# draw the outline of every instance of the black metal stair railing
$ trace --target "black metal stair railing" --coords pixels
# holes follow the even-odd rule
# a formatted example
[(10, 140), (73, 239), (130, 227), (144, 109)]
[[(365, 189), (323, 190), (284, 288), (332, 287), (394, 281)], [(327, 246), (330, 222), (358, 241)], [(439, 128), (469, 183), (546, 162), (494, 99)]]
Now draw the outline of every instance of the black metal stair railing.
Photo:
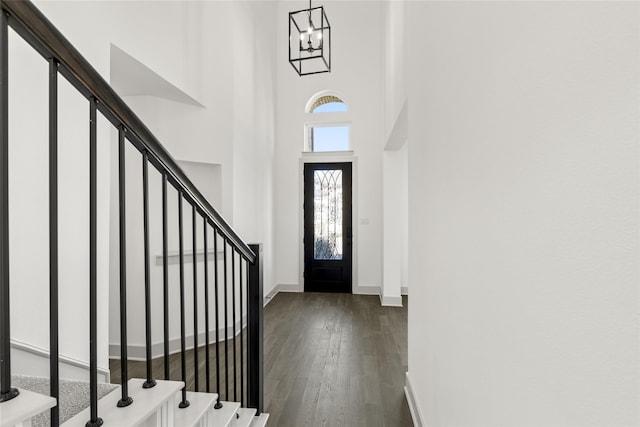
[[(129, 143), (139, 151), (142, 159), (144, 266), (144, 303), (146, 376), (143, 388), (153, 388), (157, 378), (170, 379), (170, 323), (177, 320), (180, 331), (180, 376), (184, 384), (179, 408), (187, 408), (187, 362), (186, 313), (189, 303), (193, 314), (193, 390), (200, 391), (199, 349), (204, 347), (205, 391), (218, 393), (215, 409), (222, 408), (222, 400), (235, 400), (257, 409), (258, 415), (263, 411), (262, 308), (262, 246), (247, 245), (201, 194), (155, 137), (97, 72), (31, 2), (20, 0), (0, 0), (0, 374), (0, 404), (19, 396), (19, 391), (11, 386), (11, 350), (9, 258), (9, 117), (8, 30), (9, 26), (49, 63), (49, 265), (50, 371), (51, 397), (59, 398), (58, 245), (58, 77), (62, 76), (89, 101), (89, 226), (90, 253), (89, 302), (90, 309), (88, 346), (90, 350), (90, 417), (86, 426), (102, 425), (97, 400), (97, 327), (97, 204), (98, 154), (97, 116), (102, 115), (118, 130), (118, 142), (119, 292), (121, 380), (121, 398), (116, 406), (122, 408), (136, 404), (129, 394), (127, 315), (127, 261), (126, 195), (127, 191), (126, 148)], [(162, 181), (162, 283), (152, 283), (150, 271), (149, 172), (150, 165), (160, 174)], [(173, 188), (177, 196), (178, 213), (177, 228), (179, 244), (179, 282), (174, 284), (169, 278), (168, 247), (169, 224), (168, 211), (169, 188)], [(193, 279), (193, 302), (187, 302), (185, 296), (184, 202), (191, 207)], [(162, 328), (164, 368), (161, 376), (153, 372), (152, 328)], [(155, 286), (162, 294), (162, 325), (154, 325), (151, 316), (151, 291)], [(204, 280), (198, 281), (198, 226), (202, 222)], [(180, 290), (180, 309), (178, 315), (169, 311), (170, 289)], [(204, 294), (204, 325), (199, 324), (199, 292)], [(51, 425), (59, 426), (59, 410), (56, 405), (51, 411)], [(209, 280), (209, 247), (213, 248), (213, 282)], [(215, 367), (211, 366), (211, 345), (215, 345)], [(223, 253), (221, 269), (217, 256), (220, 245)], [(197, 338), (204, 328), (204, 344)], [(212, 325), (215, 329), (215, 338), (209, 333)], [(215, 309), (210, 307), (211, 296)], [(210, 247), (210, 234), (214, 243)]]

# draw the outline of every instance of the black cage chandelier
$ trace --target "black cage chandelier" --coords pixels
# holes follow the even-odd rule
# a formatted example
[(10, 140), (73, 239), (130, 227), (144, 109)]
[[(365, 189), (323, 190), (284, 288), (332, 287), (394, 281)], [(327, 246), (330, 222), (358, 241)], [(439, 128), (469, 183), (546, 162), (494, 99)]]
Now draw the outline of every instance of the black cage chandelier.
[(323, 6), (312, 8), (310, 0), (309, 1), (309, 8), (289, 13), (289, 61), (300, 76), (314, 74), (331, 72), (331, 28)]

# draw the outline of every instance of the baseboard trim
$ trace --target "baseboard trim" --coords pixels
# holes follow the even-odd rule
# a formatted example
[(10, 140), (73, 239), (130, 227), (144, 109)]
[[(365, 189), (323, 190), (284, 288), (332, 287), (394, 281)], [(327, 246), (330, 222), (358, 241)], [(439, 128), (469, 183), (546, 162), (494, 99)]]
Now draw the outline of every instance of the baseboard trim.
[[(279, 292), (286, 292), (301, 293), (305, 291), (297, 284), (279, 284), (274, 287), (265, 297), (265, 307)], [(354, 285), (352, 291), (353, 294), (360, 295), (372, 295), (379, 296), (381, 288), (379, 285)], [(402, 306), (401, 299), (400, 300), (400, 306)]]
[(279, 284), (274, 287), (264, 298), (264, 306), (270, 303), (277, 294), (281, 292), (293, 292), (291, 293), (303, 292), (297, 284)]
[(382, 306), (393, 307), (403, 307), (402, 298), (401, 296), (386, 296), (380, 295), (380, 299), (381, 303)]
[(420, 411), (415, 394), (409, 378), (409, 374), (407, 371), (406, 376), (406, 384), (404, 388), (405, 393), (408, 404), (412, 418), (414, 426), (417, 427), (424, 427), (423, 418)]
[[(128, 359), (135, 361), (146, 361), (146, 346), (143, 344), (133, 344), (129, 343), (127, 347), (128, 349)], [(177, 337), (169, 340), (169, 353), (173, 354), (181, 352), (181, 338)], [(152, 358), (156, 358), (164, 356), (164, 342), (157, 342), (152, 344)], [(219, 337), (219, 342), (225, 342), (225, 336), (229, 339), (234, 338), (233, 330), (233, 326), (227, 326), (226, 335), (224, 328), (220, 328), (218, 333)], [(119, 360), (120, 358), (120, 343), (109, 344), (109, 358)], [(186, 350), (190, 350), (194, 348), (194, 335), (189, 335), (185, 337), (185, 344)], [(206, 340), (206, 333), (201, 331), (198, 335), (198, 343), (200, 347)], [(240, 335), (240, 321), (236, 321), (235, 336)], [(210, 342), (215, 343), (215, 330), (209, 332)], [(243, 315), (243, 330), (247, 325), (247, 316)]]
[(409, 293), (409, 288), (407, 287), (401, 287), (401, 295), (408, 295)]
[[(50, 358), (50, 351), (44, 348), (17, 340), (11, 338), (10, 342), (11, 348), (25, 352), (39, 357)], [(88, 371), (90, 370), (90, 365), (82, 361), (65, 355), (59, 354), (59, 363), (67, 365), (71, 367), (78, 368)], [(99, 375), (103, 375), (108, 380), (110, 377), (110, 369), (98, 367), (97, 370)]]
[(352, 288), (352, 293), (358, 295), (374, 295), (379, 296), (381, 287), (378, 285), (357, 285)]
[(277, 288), (277, 292), (303, 292), (303, 291), (298, 284), (280, 284), (275, 288)]
[(278, 287), (279, 286), (275, 286), (267, 295), (264, 296), (264, 302), (263, 306), (266, 307), (273, 299), (278, 293), (279, 292)]

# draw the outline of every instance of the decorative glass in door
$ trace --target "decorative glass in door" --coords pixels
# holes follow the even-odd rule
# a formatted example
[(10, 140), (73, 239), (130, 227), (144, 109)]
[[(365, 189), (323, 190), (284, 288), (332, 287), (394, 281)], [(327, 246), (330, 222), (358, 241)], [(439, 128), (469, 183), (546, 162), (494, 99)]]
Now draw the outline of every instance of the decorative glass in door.
[(319, 260), (341, 260), (343, 256), (343, 181), (342, 169), (334, 169), (330, 170), (314, 170), (314, 259)]
[(351, 284), (352, 270), (352, 172), (351, 163), (305, 163), (304, 168), (304, 273), (305, 292), (340, 292), (349, 293), (353, 290)]

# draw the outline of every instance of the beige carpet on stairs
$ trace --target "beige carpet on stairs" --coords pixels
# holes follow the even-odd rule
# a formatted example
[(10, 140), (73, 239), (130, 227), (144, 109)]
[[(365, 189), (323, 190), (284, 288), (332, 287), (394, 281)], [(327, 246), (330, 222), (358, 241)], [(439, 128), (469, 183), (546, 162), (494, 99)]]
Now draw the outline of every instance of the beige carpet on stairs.
[[(60, 379), (59, 383), (60, 399), (60, 422), (61, 424), (69, 419), (89, 406), (89, 383), (82, 381)], [(50, 383), (49, 378), (33, 377), (28, 376), (14, 375), (12, 378), (12, 386), (19, 389), (24, 389), (44, 395), (50, 395)], [(33, 427), (50, 427), (50, 410), (46, 412), (38, 415), (33, 420)], [(98, 399), (103, 397), (118, 387), (117, 385), (109, 384), (98, 384)]]

